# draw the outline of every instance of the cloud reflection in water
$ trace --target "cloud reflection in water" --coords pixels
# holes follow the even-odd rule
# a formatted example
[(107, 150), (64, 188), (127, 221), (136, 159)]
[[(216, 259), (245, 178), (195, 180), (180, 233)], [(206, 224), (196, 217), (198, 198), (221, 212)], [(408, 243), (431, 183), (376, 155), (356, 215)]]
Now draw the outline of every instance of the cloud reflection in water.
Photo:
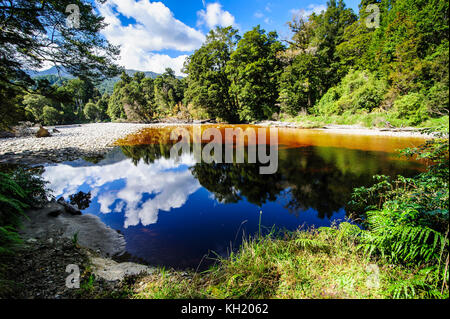
[[(185, 204), (189, 196), (194, 193), (201, 187), (198, 181), (192, 175), (188, 167), (195, 164), (193, 156), (189, 154), (184, 154), (177, 163), (172, 159), (160, 158), (150, 165), (139, 162), (136, 166), (128, 159), (107, 165), (76, 167), (64, 164), (47, 167), (43, 175), (46, 180), (50, 181), (49, 187), (53, 190), (53, 194), (58, 197), (63, 196), (67, 199), (69, 195), (76, 193), (82, 185), (87, 185), (91, 191), (93, 201), (97, 201), (100, 206), (100, 212), (106, 214), (114, 212), (124, 212), (124, 228), (131, 226), (136, 226), (140, 223), (144, 226), (157, 223), (159, 211), (169, 211), (175, 208), (180, 208)], [(107, 190), (106, 184), (122, 180), (125, 186), (118, 190)], [(148, 193), (152, 196), (144, 196)]]

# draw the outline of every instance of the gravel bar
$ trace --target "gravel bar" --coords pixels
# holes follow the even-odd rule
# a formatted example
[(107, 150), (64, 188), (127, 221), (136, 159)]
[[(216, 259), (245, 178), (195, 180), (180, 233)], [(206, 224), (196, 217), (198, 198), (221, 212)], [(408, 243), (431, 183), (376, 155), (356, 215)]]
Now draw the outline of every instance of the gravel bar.
[[(149, 126), (148, 124), (122, 123), (96, 123), (92, 124), (71, 125), (46, 127), (53, 136), (40, 138), (33, 136), (0, 139), (0, 164), (37, 164), (51, 162), (60, 162), (70, 160), (74, 160), (81, 157), (99, 157), (111, 149), (114, 142), (118, 139), (137, 132), (142, 129)], [(58, 132), (52, 132), (55, 127)]]

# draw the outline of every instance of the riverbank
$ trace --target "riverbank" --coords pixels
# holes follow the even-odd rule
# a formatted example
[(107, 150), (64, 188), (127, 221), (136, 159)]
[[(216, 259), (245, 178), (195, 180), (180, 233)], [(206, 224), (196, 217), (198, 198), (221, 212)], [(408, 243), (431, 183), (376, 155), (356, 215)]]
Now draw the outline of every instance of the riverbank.
[[(114, 260), (121, 257), (125, 252), (125, 241), (123, 235), (107, 226), (96, 216), (88, 214), (84, 215), (69, 213), (60, 202), (51, 201), (42, 208), (27, 211), (22, 221), (19, 233), (23, 243), (16, 250), (14, 254), (0, 254), (0, 298), (41, 299), (104, 298), (118, 297), (122, 290), (121, 286), (126, 279), (152, 274), (156, 268), (131, 262), (122, 262)], [(79, 286), (67, 286), (67, 279), (74, 270), (79, 274)]]
[(417, 123), (414, 125), (410, 125), (407, 121), (390, 116), (388, 113), (365, 113), (359, 114), (346, 113), (339, 115), (313, 115), (309, 114), (305, 115), (299, 115), (295, 117), (282, 117), (279, 119), (281, 122), (299, 125), (305, 128), (340, 127), (346, 126), (363, 129), (370, 129), (384, 131), (403, 131), (420, 130), (426, 128), (436, 128), (449, 127), (449, 116), (442, 116), (442, 117), (429, 119), (423, 122)]
[(148, 126), (147, 124), (124, 123), (94, 123), (90, 124), (81, 124), (58, 126), (52, 126), (46, 127), (52, 136), (39, 138), (32, 135), (22, 137), (6, 138), (0, 139), (0, 164), (14, 163), (17, 164), (35, 164), (73, 160), (83, 157), (92, 158), (99, 158), (113, 148), (113, 143), (117, 140)]
[[(129, 298), (146, 299), (313, 299), (376, 299), (405, 297), (403, 288), (408, 286), (413, 279), (416, 270), (390, 264), (378, 259), (371, 258), (360, 249), (357, 238), (359, 227), (343, 222), (339, 227), (312, 229), (253, 238), (245, 241), (237, 252), (228, 258), (220, 258), (215, 266), (203, 273), (160, 270), (149, 276), (140, 277), (136, 284), (128, 285)], [(422, 297), (427, 293), (417, 290), (416, 298)]]
[[(190, 125), (195, 123), (162, 123), (146, 124), (124, 123), (95, 123), (91, 124), (69, 125), (64, 126), (48, 127), (51, 137), (38, 138), (33, 135), (23, 137), (7, 138), (0, 139), (0, 164), (37, 164), (73, 160), (84, 157), (93, 159), (100, 158), (107, 152), (112, 149), (115, 141), (128, 135), (135, 133), (144, 128), (151, 127), (158, 127)], [(414, 137), (431, 138), (432, 136), (421, 133), (418, 128), (367, 128), (357, 125), (329, 125), (313, 128), (335, 134), (384, 136), (405, 137)], [(305, 128), (306, 124), (297, 122), (265, 121), (255, 124), (265, 127), (294, 128)]]
[(405, 138), (413, 137), (424, 138), (433, 138), (433, 135), (422, 132), (420, 128), (409, 127), (405, 128), (378, 128), (374, 127), (370, 128), (359, 125), (339, 125), (335, 124), (325, 125), (312, 125), (310, 126), (304, 123), (300, 123), (287, 121), (265, 121), (261, 122), (257, 122), (256, 125), (267, 127), (285, 128), (308, 129), (322, 131), (333, 134), (357, 135), (374, 136), (406, 137)]

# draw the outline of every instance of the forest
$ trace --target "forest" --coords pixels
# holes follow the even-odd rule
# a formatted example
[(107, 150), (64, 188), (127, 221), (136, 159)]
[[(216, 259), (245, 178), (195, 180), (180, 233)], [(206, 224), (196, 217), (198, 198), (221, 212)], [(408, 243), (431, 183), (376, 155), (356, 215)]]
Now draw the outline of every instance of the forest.
[[(358, 15), (344, 5), (344, 1), (329, 0), (325, 11), (319, 14), (312, 13), (306, 20), (296, 16), (288, 23), (292, 36), (289, 40), (280, 40), (276, 32), (267, 32), (258, 25), (241, 36), (238, 30), (228, 27), (211, 30), (202, 46), (186, 60), (183, 71), (186, 77), (176, 77), (174, 71), (170, 69), (155, 78), (140, 72), (129, 75), (123, 71), (110, 95), (98, 82), (86, 76), (71, 78), (29, 78), (27, 86), (16, 89), (10, 80), (0, 80), (0, 90), (3, 101), (9, 101), (0, 107), (7, 116), (3, 117), (1, 124), (4, 128), (25, 120), (47, 125), (110, 121), (150, 122), (174, 118), (184, 121), (208, 119), (231, 123), (245, 123), (263, 120), (287, 120), (319, 118), (332, 118), (341, 125), (355, 118), (367, 126), (421, 126), (448, 121), (449, 103), (449, 52), (448, 1), (440, 0), (427, 1), (421, 0), (364, 0), (360, 2)], [(379, 17), (373, 18), (373, 4), (379, 8)], [(118, 67), (110, 76), (121, 73)]]

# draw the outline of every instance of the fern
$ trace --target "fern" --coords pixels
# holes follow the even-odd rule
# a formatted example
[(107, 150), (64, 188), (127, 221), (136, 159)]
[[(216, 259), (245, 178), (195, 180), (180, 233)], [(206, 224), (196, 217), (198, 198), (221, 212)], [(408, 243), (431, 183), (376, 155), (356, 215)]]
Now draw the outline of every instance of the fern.
[(365, 212), (365, 221), (366, 230), (362, 231), (359, 238), (360, 248), (370, 256), (375, 255), (392, 263), (414, 268), (418, 267), (427, 269), (426, 275), (416, 276), (407, 280), (400, 280), (392, 285), (392, 296), (399, 298), (415, 298), (418, 290), (427, 290), (430, 297), (444, 297), (444, 287), (448, 287), (448, 266), (449, 184), (448, 139), (437, 139), (426, 142), (422, 147), (402, 151), (404, 156), (420, 158), (428, 163), (428, 170), (412, 178), (398, 177), (375, 176), (376, 184), (367, 188), (363, 187), (355, 189), (349, 207), (356, 212)]
[(25, 210), (30, 207), (38, 207), (46, 198), (46, 190), (45, 186), (46, 182), (41, 177), (37, 171), (21, 168), (10, 174), (0, 173), (0, 255), (13, 253), (14, 249), (21, 244), (21, 239), (16, 230), (20, 225), (22, 218), (25, 217)]
[(384, 257), (388, 257), (391, 261), (405, 263), (416, 261), (417, 262), (433, 262), (438, 263), (441, 257), (441, 251), (448, 245), (448, 241), (443, 234), (436, 231), (426, 226), (402, 223), (399, 223), (389, 216), (391, 212), (387, 210), (381, 211), (372, 211), (367, 213), (367, 219), (370, 232), (365, 232), (362, 238), (362, 245), (366, 251), (373, 253), (375, 249)]

